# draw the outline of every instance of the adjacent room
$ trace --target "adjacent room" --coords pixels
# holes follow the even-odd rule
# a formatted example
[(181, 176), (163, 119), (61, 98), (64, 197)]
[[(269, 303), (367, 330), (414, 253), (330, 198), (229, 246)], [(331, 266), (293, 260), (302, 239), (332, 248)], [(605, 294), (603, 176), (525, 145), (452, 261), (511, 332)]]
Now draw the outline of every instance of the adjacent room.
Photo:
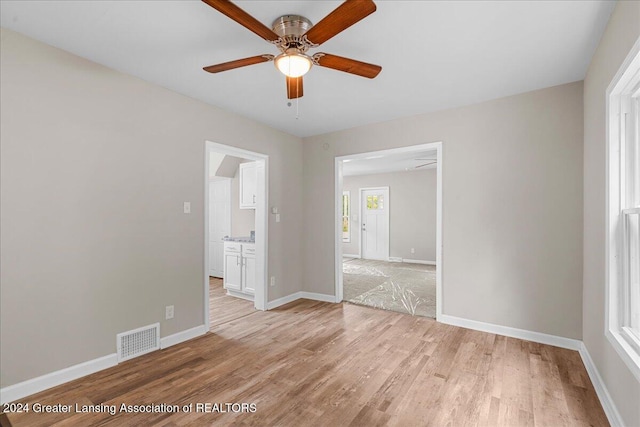
[(254, 303), (256, 276), (256, 242), (255, 235), (258, 186), (257, 177), (257, 162), (252, 160), (225, 154), (211, 150), (209, 154), (208, 233), (209, 307), (210, 325), (214, 326), (251, 313), (255, 310)]
[(219, 426), (640, 426), (640, 0), (488, 1), (268, 0), (136, 1), (0, 0), (0, 426), (104, 425)]
[(342, 159), (342, 247), (343, 299), (349, 302), (394, 311), (435, 318), (436, 308), (437, 151), (433, 150), (383, 155), (364, 154), (362, 159)]

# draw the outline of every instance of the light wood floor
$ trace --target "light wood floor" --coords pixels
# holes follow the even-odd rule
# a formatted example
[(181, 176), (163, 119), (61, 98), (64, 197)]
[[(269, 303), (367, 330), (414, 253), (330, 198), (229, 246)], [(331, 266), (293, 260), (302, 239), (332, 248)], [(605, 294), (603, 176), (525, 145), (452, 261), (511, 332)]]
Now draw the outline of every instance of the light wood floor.
[(223, 280), (219, 278), (210, 277), (210, 286), (209, 290), (210, 304), (210, 326), (213, 327), (255, 313), (254, 303), (250, 301), (238, 298), (228, 296), (223, 286)]
[(190, 341), (125, 362), (117, 366), (32, 396), (21, 401), (51, 404), (137, 404), (256, 403), (256, 413), (95, 414), (12, 414), (8, 417), (15, 426), (152, 426), (199, 426), (203, 425), (270, 426), (474, 426), (607, 426), (607, 420), (577, 352), (440, 324), (431, 319), (348, 304), (334, 304), (301, 300), (268, 312), (245, 311), (246, 302), (228, 300), (214, 283), (211, 296), (220, 309), (209, 334)]

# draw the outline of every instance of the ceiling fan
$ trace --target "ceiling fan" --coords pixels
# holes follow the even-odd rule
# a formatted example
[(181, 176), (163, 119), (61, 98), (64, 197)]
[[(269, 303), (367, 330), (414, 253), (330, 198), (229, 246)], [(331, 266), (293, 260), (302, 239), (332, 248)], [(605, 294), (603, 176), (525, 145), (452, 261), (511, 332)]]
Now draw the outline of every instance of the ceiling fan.
[(202, 0), (202, 1), (274, 45), (281, 51), (279, 55), (264, 54), (209, 66), (203, 68), (206, 72), (215, 73), (274, 60), (276, 66), (286, 77), (287, 94), (288, 100), (303, 97), (303, 76), (314, 65), (330, 68), (368, 78), (375, 78), (382, 69), (380, 66), (330, 54), (319, 52), (310, 56), (307, 51), (320, 45), (377, 10), (373, 0), (347, 0), (314, 26), (306, 17), (295, 15), (284, 15), (276, 19), (270, 29), (229, 0)]

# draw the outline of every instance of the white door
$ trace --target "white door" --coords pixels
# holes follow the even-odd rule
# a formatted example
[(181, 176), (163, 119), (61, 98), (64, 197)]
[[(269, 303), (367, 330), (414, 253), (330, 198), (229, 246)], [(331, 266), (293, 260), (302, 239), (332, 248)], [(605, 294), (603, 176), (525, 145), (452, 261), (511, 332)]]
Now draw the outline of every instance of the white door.
[(209, 191), (209, 274), (210, 276), (219, 277), (223, 277), (224, 273), (223, 256), (224, 258), (224, 247), (222, 238), (231, 234), (231, 227), (230, 180), (222, 178), (210, 182)]
[(361, 226), (362, 258), (388, 261), (389, 255), (389, 190), (387, 186), (383, 188), (365, 189), (361, 189)]

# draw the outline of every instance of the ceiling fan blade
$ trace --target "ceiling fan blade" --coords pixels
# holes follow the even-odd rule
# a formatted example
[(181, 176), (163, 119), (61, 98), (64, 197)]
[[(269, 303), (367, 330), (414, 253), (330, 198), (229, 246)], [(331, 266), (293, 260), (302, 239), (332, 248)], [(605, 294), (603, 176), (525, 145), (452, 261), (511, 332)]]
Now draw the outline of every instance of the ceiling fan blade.
[(286, 76), (286, 80), (287, 90), (287, 95), (288, 99), (292, 99), (299, 98), (303, 96), (303, 78), (302, 76), (295, 78)]
[(359, 61), (334, 55), (322, 53), (314, 54), (314, 59), (317, 61), (318, 65), (329, 68), (369, 78), (371, 79), (376, 77), (382, 69), (380, 66)]
[(228, 0), (202, 0), (202, 1), (241, 25), (268, 41), (273, 41), (278, 40), (279, 36), (266, 26), (252, 16), (230, 1)]
[(317, 45), (320, 45), (377, 10), (373, 0), (346, 0), (346, 1), (315, 25), (305, 34), (308, 40)]
[(273, 60), (273, 55), (258, 55), (260, 56), (255, 56), (241, 59), (218, 64), (205, 67), (202, 69), (211, 73), (217, 73), (233, 69), (256, 64)]

